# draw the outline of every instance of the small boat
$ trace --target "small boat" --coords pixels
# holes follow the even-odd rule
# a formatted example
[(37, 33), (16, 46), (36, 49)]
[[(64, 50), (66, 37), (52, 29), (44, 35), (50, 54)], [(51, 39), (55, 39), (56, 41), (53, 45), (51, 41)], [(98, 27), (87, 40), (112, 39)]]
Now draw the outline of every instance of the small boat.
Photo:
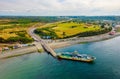
[(59, 53), (58, 52), (57, 57), (61, 59), (71, 60), (78, 61), (86, 62), (90, 63), (88, 62), (93, 62), (96, 58), (92, 56), (85, 54), (79, 54), (76, 50), (75, 52), (69, 53), (70, 52), (63, 53)]

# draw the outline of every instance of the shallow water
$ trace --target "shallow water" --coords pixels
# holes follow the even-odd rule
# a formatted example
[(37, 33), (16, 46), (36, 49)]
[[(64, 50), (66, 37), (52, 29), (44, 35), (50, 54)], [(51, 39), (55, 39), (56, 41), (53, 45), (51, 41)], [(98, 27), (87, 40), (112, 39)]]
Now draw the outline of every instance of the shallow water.
[(79, 44), (55, 50), (57, 52), (72, 52), (76, 50), (82, 53), (88, 54), (96, 57), (97, 58), (94, 63), (89, 64), (87, 63), (79, 62), (64, 60), (59, 60), (55, 59), (46, 53), (35, 53), (18, 57), (11, 58), (3, 60), (0, 61), (0, 79), (120, 79), (120, 41), (120, 37), (119, 37), (108, 40), (99, 42), (83, 44)]

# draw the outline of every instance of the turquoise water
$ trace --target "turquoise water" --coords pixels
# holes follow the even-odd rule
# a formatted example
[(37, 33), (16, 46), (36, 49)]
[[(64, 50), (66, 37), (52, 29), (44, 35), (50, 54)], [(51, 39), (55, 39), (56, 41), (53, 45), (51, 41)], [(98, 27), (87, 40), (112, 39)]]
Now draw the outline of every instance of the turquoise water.
[(0, 79), (120, 79), (120, 41), (120, 37), (118, 37), (116, 38), (104, 41), (92, 43), (83, 44), (79, 44), (55, 50), (57, 52), (72, 52), (76, 50), (82, 53), (85, 53), (96, 57), (97, 58), (94, 63), (89, 64), (87, 63), (71, 61), (63, 60), (59, 60), (55, 59), (46, 53), (35, 53), (18, 57), (11, 58), (3, 60), (0, 61)]

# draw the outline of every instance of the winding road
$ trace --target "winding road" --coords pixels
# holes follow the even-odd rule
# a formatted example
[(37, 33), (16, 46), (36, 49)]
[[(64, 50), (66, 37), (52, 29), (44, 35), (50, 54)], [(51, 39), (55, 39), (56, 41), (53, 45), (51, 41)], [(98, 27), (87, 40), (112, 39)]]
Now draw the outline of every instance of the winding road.
[(42, 46), (44, 50), (50, 54), (54, 57), (58, 56), (57, 55), (54, 51), (44, 40), (39, 37), (41, 36), (36, 35), (34, 32), (34, 31), (36, 28), (35, 27), (31, 27), (28, 32), (31, 37), (36, 41), (34, 42), (36, 46), (38, 49), (38, 51), (41, 47)]

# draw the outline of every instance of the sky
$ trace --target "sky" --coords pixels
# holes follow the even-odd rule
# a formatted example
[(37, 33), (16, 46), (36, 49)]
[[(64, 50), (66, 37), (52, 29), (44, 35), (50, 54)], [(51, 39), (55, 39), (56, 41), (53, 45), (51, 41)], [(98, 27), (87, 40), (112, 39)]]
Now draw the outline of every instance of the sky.
[(120, 0), (0, 0), (0, 15), (13, 15), (17, 16), (15, 15), (28, 16), (96, 16), (113, 15), (120, 15)]

